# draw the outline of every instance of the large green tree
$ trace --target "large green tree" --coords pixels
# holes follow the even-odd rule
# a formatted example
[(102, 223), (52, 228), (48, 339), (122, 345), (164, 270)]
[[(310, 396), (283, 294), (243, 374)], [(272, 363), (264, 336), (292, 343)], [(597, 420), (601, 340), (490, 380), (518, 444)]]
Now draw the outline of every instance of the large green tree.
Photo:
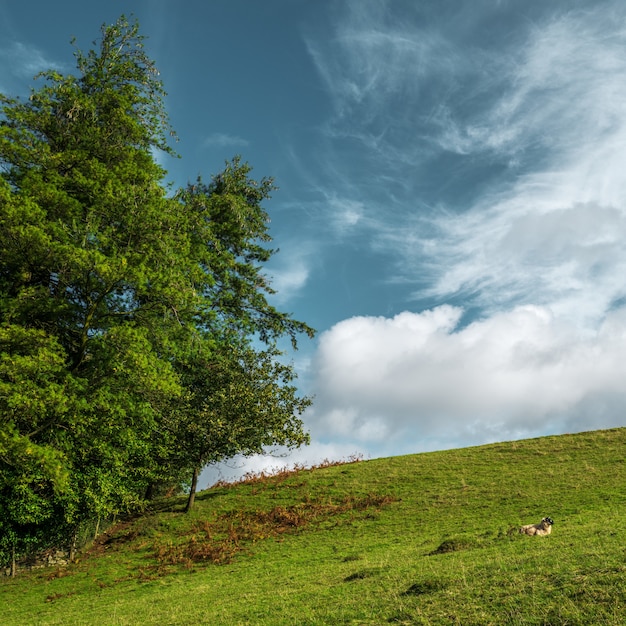
[[(0, 532), (0, 550), (24, 550), (28, 542), (41, 546), (41, 528), (75, 529), (85, 520), (138, 506), (148, 486), (233, 454), (253, 452), (273, 443), (298, 446), (306, 441), (299, 415), (309, 401), (296, 395), (291, 368), (279, 364), (276, 342), (287, 335), (295, 345), (300, 332), (312, 336), (312, 328), (271, 306), (266, 297), (273, 292), (262, 266), (272, 255), (267, 214), (261, 205), (273, 189), (272, 179), (252, 180), (249, 166), (236, 157), (207, 184), (200, 179), (180, 190), (172, 189), (154, 155), (159, 151), (169, 152), (170, 131), (163, 103), (164, 90), (153, 62), (146, 54), (137, 24), (123, 19), (101, 29), (101, 38), (88, 53), (76, 52), (77, 74), (41, 73), (41, 86), (26, 100), (1, 96), (0, 145)], [(192, 430), (203, 433), (201, 445), (190, 445), (187, 438)]]

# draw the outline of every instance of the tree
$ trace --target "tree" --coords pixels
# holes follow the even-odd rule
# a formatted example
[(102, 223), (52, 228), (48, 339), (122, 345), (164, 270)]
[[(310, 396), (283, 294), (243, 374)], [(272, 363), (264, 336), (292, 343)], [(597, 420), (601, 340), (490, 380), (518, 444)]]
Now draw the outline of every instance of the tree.
[(235, 340), (217, 345), (209, 355), (199, 354), (182, 368), (182, 378), (186, 394), (184, 401), (176, 403), (171, 422), (177, 444), (177, 465), (191, 469), (191, 480), (186, 512), (193, 507), (199, 471), (205, 466), (238, 455), (261, 454), (266, 446), (282, 445), (289, 447), (297, 447), (309, 441), (308, 435), (303, 432), (300, 416), (311, 403), (310, 398), (298, 398), (293, 383), (295, 376), (292, 368), (280, 363), (279, 354), (275, 349), (258, 350)]
[[(122, 18), (113, 26), (103, 26), (96, 50), (76, 53), (78, 76), (47, 72), (39, 76), (44, 84), (25, 101), (1, 96), (0, 129), (0, 495), (1, 523), (16, 537), (32, 536), (38, 546), (43, 525), (72, 532), (86, 520), (139, 506), (148, 486), (217, 457), (277, 443), (299, 445), (307, 440), (297, 415), (309, 400), (297, 397), (290, 368), (278, 364), (277, 340), (287, 335), (295, 346), (300, 332), (312, 336), (313, 329), (270, 306), (266, 297), (273, 292), (261, 268), (275, 251), (268, 248), (267, 214), (261, 205), (274, 188), (272, 179), (252, 180), (250, 167), (237, 156), (207, 185), (200, 180), (176, 192), (165, 181), (166, 172), (155, 160), (155, 151), (169, 149), (170, 130), (162, 101), (164, 90), (153, 62), (146, 56), (137, 24)], [(213, 434), (217, 411), (247, 436), (231, 435), (229, 446), (205, 436), (203, 454), (178, 454), (191, 423)], [(257, 407), (268, 397), (275, 403), (274, 417)], [(253, 341), (267, 346), (264, 350), (252, 349)], [(251, 397), (246, 408), (240, 395)]]
[[(58, 511), (59, 497), (67, 491), (69, 474), (66, 457), (63, 452), (44, 441), (37, 443), (37, 433), (45, 429), (51, 420), (61, 419), (72, 407), (68, 405), (66, 389), (71, 383), (64, 372), (63, 355), (55, 341), (40, 331), (27, 329), (17, 326), (3, 325), (0, 329), (0, 415), (4, 418), (0, 434), (0, 561), (11, 562), (11, 574), (15, 575), (16, 555), (24, 553), (41, 542), (41, 522), (46, 521)], [(48, 525), (47, 532), (52, 537), (57, 529)], [(6, 416), (13, 417), (6, 422)]]

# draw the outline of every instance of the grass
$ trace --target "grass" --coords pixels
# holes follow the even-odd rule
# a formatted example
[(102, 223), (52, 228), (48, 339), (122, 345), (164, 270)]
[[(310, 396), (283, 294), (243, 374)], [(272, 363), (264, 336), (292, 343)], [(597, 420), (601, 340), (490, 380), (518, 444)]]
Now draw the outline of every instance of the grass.
[[(139, 624), (286, 625), (371, 624), (518, 624), (523, 625), (624, 624), (626, 610), (626, 428), (331, 466), (267, 477), (232, 486), (220, 486), (200, 493), (193, 513), (182, 515), (183, 500), (164, 501), (162, 510), (117, 527), (69, 568), (36, 571), (0, 581), (3, 625), (64, 624), (135, 625)], [(556, 521), (549, 537), (526, 537), (513, 532), (520, 524), (537, 522), (547, 514)]]

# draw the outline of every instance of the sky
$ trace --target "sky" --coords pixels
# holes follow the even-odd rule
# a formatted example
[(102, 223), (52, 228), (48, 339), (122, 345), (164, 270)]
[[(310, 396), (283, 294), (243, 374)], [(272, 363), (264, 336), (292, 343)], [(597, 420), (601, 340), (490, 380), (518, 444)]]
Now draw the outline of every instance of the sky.
[(621, 0), (221, 0), (135, 0), (88, 3), (83, 0), (0, 0), (0, 93), (28, 95), (34, 73), (50, 68), (70, 73), (75, 70), (71, 38), (82, 50), (90, 48), (102, 23), (113, 23), (120, 14), (137, 17), (168, 94), (165, 101), (181, 159), (160, 158), (175, 185), (220, 172), (225, 161), (238, 153), (252, 165), (254, 177), (272, 176), (279, 188), (267, 204), (275, 246), (281, 250), (266, 267), (277, 293), (271, 302), (319, 331), (314, 341), (303, 337), (297, 352), (286, 356), (298, 372), (300, 393), (314, 396), (314, 404), (303, 417), (312, 445), (289, 454), (238, 460), (204, 473), (204, 483), (269, 468), (359, 457), (366, 459), (626, 425), (626, 175), (626, 4)]

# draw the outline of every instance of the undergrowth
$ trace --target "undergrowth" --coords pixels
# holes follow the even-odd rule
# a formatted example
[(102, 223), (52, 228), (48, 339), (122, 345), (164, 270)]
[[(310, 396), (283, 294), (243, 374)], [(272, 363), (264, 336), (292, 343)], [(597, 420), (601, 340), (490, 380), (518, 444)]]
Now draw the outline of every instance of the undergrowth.
[(208, 562), (215, 564), (226, 564), (231, 562), (236, 555), (252, 544), (287, 533), (293, 533), (315, 524), (319, 525), (337, 516), (349, 512), (359, 513), (370, 510), (379, 510), (395, 501), (394, 497), (372, 494), (365, 497), (357, 498), (348, 495), (338, 502), (307, 501), (289, 506), (277, 506), (269, 510), (237, 511), (220, 515), (213, 520), (197, 520), (191, 527), (183, 542), (156, 543), (153, 555), (160, 565), (175, 565), (182, 564), (189, 567), (195, 563)]

